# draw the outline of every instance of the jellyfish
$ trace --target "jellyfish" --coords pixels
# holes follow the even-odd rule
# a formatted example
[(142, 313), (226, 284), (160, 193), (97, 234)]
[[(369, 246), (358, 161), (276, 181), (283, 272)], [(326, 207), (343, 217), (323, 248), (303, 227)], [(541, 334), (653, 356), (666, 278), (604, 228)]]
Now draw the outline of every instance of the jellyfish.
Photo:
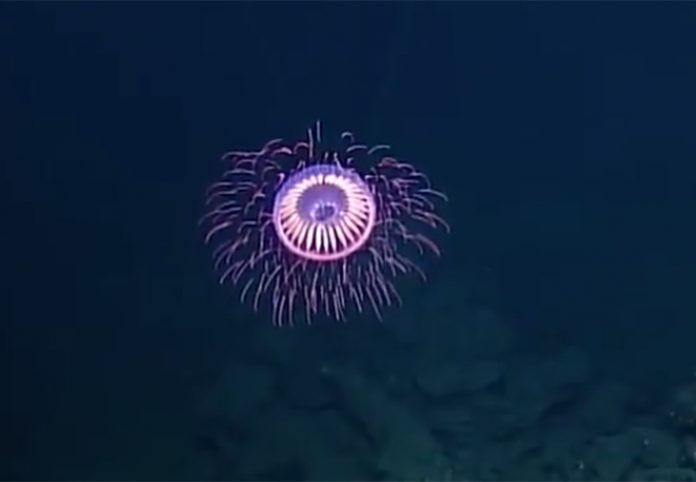
[(437, 232), (449, 232), (449, 225), (438, 212), (448, 197), (432, 187), (428, 177), (414, 166), (393, 156), (389, 145), (368, 146), (357, 141), (352, 133), (344, 132), (333, 146), (322, 139), (321, 124), (307, 130), (306, 138), (292, 142), (274, 138), (258, 150), (228, 152), (222, 158), (226, 168), (206, 192), (206, 210), (201, 220), (205, 243), (211, 246), (214, 268), (220, 283), (235, 286), (242, 301), (250, 303), (257, 312), (270, 308), (271, 321), (277, 325), (293, 324), (300, 317), (309, 323), (320, 316), (346, 321), (349, 313), (361, 314), (369, 310), (381, 321), (385, 307), (403, 303), (395, 284), (399, 277), (411, 274), (428, 279), (418, 260), (429, 254), (439, 257), (442, 253), (433, 235)]

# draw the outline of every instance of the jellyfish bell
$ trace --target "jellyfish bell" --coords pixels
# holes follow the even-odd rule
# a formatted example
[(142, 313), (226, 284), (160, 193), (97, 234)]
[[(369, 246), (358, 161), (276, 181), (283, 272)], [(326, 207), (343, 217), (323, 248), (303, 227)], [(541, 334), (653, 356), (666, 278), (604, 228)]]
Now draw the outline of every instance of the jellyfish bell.
[(316, 164), (298, 171), (285, 181), (276, 196), (273, 213), (274, 226), (277, 234), (286, 249), (300, 257), (319, 262), (331, 262), (345, 258), (364, 246), (369, 239), (375, 226), (376, 212), (376, 204), (369, 187), (355, 171), (332, 164)]
[(308, 322), (321, 314), (344, 321), (351, 307), (362, 313), (368, 305), (380, 320), (383, 307), (402, 301), (394, 283), (399, 276), (415, 271), (425, 280), (425, 275), (414, 259), (429, 251), (437, 255), (441, 252), (429, 233), (450, 228), (438, 214), (438, 205), (447, 198), (432, 188), (426, 175), (414, 167), (391, 156), (388, 145), (370, 147), (357, 143), (352, 133), (343, 133), (338, 148), (323, 144), (318, 124), (305, 138), (292, 144), (275, 138), (257, 151), (233, 151), (222, 158), (229, 166), (207, 192), (207, 211), (202, 221), (206, 228), (205, 242), (215, 245), (213, 256), (220, 283), (230, 283), (239, 287), (242, 300), (250, 300), (258, 312), (268, 303), (275, 324), (291, 324), (300, 312)]

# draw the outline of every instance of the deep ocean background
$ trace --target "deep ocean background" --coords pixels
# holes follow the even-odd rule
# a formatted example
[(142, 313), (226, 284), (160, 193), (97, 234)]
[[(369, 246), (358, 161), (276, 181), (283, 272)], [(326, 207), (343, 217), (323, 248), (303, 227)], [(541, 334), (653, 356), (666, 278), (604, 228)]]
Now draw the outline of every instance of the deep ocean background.
[(0, 477), (15, 479), (151, 479), (233, 477), (235, 472), (198, 472), (187, 465), (187, 454), (211, 449), (200, 440), (199, 399), (258, 328), (268, 338), (289, 336), (236, 302), (237, 293), (217, 285), (197, 221), (203, 211), (203, 190), (220, 171), (219, 155), (233, 148), (251, 149), (274, 137), (297, 139), (319, 118), (327, 132), (349, 130), (371, 143), (389, 142), (398, 154), (421, 167), (451, 199), (445, 215), (454, 229), (444, 246), (444, 259), (427, 267), (431, 280), (426, 286), (404, 284), (406, 308), (389, 312), (384, 326), (368, 318), (347, 323), (294, 328), (292, 335), (305, 353), (338, 338), (353, 346), (346, 360), (360, 360), (366, 338), (372, 355), (380, 352), (379, 333), (403, 322), (437, 331), (450, 312), (413, 318), (426, 293), (465, 285), (471, 296), (460, 303), (487, 306), (512, 325), (525, 349), (581, 347), (599, 373), (632, 384), (655, 402), (653, 413), (676, 385), (690, 382), (696, 368), (696, 229), (696, 4), (688, 3), (81, 3), (5, 3), (0, 5), (0, 156), (2, 160), (4, 312), (1, 320), (3, 381), (0, 402)]

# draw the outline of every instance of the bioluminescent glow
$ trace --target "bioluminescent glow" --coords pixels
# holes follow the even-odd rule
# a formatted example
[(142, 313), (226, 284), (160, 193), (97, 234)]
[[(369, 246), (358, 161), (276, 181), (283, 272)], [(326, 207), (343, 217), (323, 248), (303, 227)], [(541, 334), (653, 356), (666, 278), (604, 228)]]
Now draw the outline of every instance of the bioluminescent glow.
[(426, 175), (414, 167), (391, 156), (388, 145), (367, 146), (356, 142), (354, 134), (343, 132), (337, 147), (324, 145), (318, 123), (315, 129), (310, 129), (306, 138), (291, 144), (278, 139), (268, 142), (259, 151), (232, 151), (222, 157), (227, 166), (221, 177), (207, 191), (207, 211), (202, 221), (206, 228), (205, 242), (214, 245), (213, 257), (221, 284), (229, 282), (238, 287), (243, 301), (250, 300), (257, 312), (268, 302), (275, 324), (291, 324), (299, 315), (309, 322), (320, 313), (344, 321), (351, 305), (361, 314), (369, 306), (381, 320), (383, 307), (401, 301), (394, 282), (399, 276), (414, 272), (425, 279), (425, 275), (414, 259), (428, 252), (440, 256), (440, 250), (429, 234), (440, 229), (449, 230), (449, 226), (437, 213), (438, 204), (446, 199), (445, 195), (432, 188)]

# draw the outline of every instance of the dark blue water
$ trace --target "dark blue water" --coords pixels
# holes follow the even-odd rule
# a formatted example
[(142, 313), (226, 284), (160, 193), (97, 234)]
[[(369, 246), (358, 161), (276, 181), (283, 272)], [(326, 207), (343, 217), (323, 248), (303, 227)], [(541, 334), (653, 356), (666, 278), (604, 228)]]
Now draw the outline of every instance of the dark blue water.
[[(696, 423), (671, 420), (672, 405), (696, 417), (695, 385), (696, 201), (696, 6), (689, 3), (373, 3), (148, 3), (8, 3), (0, 6), (0, 156), (2, 160), (4, 313), (1, 318), (5, 375), (0, 403), (0, 476), (5, 479), (396, 479), (400, 478), (545, 479), (654, 478), (685, 481), (696, 474)], [(273, 137), (301, 138), (317, 119), (334, 136), (350, 129), (370, 143), (389, 142), (451, 198), (443, 215), (452, 227), (441, 262), (426, 263), (429, 283), (403, 279), (404, 308), (389, 310), (382, 325), (367, 315), (347, 324), (326, 323), (277, 331), (266, 317), (237, 302), (238, 291), (218, 286), (197, 220), (203, 212), (204, 189), (220, 174), (219, 155), (232, 149), (254, 149)], [(508, 367), (473, 394), (424, 395), (422, 371), (474, 366), (475, 358), (438, 359), (439, 344), (473, 336), (452, 327), (474, 325), (483, 306), (513, 333), (511, 346), (485, 354), (485, 360)], [(577, 379), (528, 423), (504, 422), (498, 403), (519, 399), (514, 386), (532, 384), (538, 363), (561, 366), (568, 350), (590, 367)], [(229, 371), (235, 404), (248, 395), (254, 423), (212, 421), (203, 407)], [(620, 423), (560, 435), (573, 449), (549, 456), (555, 429), (588, 425), (587, 399), (595, 400), (595, 414), (615, 410)], [(633, 454), (613, 473), (611, 442), (628, 451), (633, 439), (662, 441), (662, 459)], [(382, 439), (367, 421), (407, 412), (413, 430)], [(459, 430), (455, 422), (435, 423), (444, 405), (492, 422)], [(518, 457), (483, 468), (465, 447), (508, 454), (521, 447)], [(397, 461), (436, 449), (443, 456), (432, 472)], [(320, 449), (299, 455), (291, 449), (295, 436)], [(624, 395), (591, 397), (609, 383)], [(402, 452), (391, 448), (393, 440), (412, 440)], [(558, 387), (549, 382), (530, 406)], [(324, 437), (341, 447), (322, 452)], [(317, 467), (306, 460), (331, 460)]]

